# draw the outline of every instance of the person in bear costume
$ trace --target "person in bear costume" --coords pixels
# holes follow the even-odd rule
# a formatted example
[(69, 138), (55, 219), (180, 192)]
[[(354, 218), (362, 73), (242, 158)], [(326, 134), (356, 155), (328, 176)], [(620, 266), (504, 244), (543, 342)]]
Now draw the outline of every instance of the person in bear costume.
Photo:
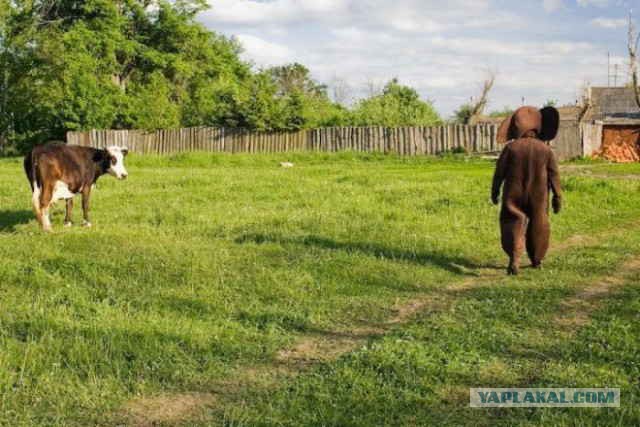
[(503, 186), (500, 219), (502, 248), (509, 257), (508, 274), (515, 275), (519, 273), (520, 258), (525, 248), (534, 268), (540, 268), (548, 250), (550, 237), (549, 210), (549, 189), (553, 194), (552, 205), (555, 213), (559, 213), (562, 205), (562, 197), (558, 165), (552, 149), (546, 142), (553, 140), (557, 135), (559, 124), (559, 113), (554, 107), (547, 107), (540, 110), (533, 107), (522, 107), (503, 122), (498, 131), (498, 142), (506, 144), (497, 162), (492, 186), (491, 197), (494, 204), (499, 204), (500, 190)]

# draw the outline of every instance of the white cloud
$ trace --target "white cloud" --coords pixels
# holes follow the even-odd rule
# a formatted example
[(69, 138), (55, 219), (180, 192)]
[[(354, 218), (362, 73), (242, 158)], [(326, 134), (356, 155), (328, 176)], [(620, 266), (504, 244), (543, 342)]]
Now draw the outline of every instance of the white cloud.
[(277, 65), (291, 61), (294, 56), (292, 50), (285, 46), (267, 41), (261, 38), (245, 34), (241, 34), (236, 36), (242, 45), (244, 50), (243, 55), (245, 59), (250, 60), (261, 66), (268, 66)]
[[(606, 43), (608, 21), (594, 19), (585, 36), (584, 19), (576, 14), (548, 15), (544, 11), (576, 8), (574, 0), (538, 0), (539, 10), (520, 2), (498, 2), (491, 0), (449, 0), (446, 6), (439, 0), (211, 0), (213, 8), (199, 19), (209, 27), (229, 35), (237, 34), (245, 49), (244, 57), (253, 61), (260, 67), (296, 61), (305, 64), (317, 79), (328, 84), (337, 79), (349, 85), (354, 98), (366, 95), (371, 84), (379, 88), (393, 76), (418, 89), (423, 97), (435, 100), (436, 107), (446, 115), (480, 91), (479, 85), (489, 68), (498, 71), (496, 86), (492, 95), (491, 107), (518, 106), (523, 96), (531, 103), (540, 104), (550, 98), (559, 99), (561, 103), (575, 101), (576, 89), (586, 81), (606, 82), (607, 50), (616, 55), (616, 48)], [(604, 0), (580, 0), (580, 6), (602, 5)], [(600, 12), (602, 19), (616, 21), (604, 11)], [(624, 40), (618, 54), (624, 55)]]
[(622, 28), (627, 25), (627, 19), (619, 19), (599, 17), (590, 21), (590, 24), (594, 26), (606, 29), (613, 29)]
[(587, 7), (592, 6), (599, 7), (603, 8), (609, 5), (609, 0), (577, 0), (578, 5), (582, 7)]
[(343, 14), (349, 2), (345, 0), (281, 0), (269, 1), (247, 0), (217, 0), (211, 1), (210, 9), (203, 14), (205, 21), (220, 22), (240, 24), (279, 23), (297, 21), (324, 15), (327, 16)]
[(543, 0), (543, 7), (546, 12), (554, 12), (561, 9), (565, 6), (563, 0)]
[(445, 8), (440, 1), (428, 0), (275, 0), (268, 1), (256, 0), (210, 0), (210, 9), (202, 14), (201, 20), (209, 25), (222, 24), (231, 24), (248, 27), (280, 25), (285, 24), (307, 26), (320, 22), (332, 25), (356, 24), (378, 28), (386, 28), (411, 32), (433, 32), (457, 27), (489, 28), (498, 25), (506, 25), (513, 22), (513, 15), (500, 10), (491, 10), (489, 0), (449, 0)]

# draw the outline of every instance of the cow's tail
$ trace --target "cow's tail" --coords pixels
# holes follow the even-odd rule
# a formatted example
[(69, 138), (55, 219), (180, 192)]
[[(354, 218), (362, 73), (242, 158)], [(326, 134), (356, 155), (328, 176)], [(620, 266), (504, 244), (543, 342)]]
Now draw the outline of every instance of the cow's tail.
[(39, 221), (41, 221), (42, 215), (40, 197), (42, 190), (42, 180), (40, 176), (36, 157), (34, 151), (36, 150), (32, 150), (25, 156), (24, 163), (24, 167), (32, 192), (32, 202), (34, 211)]

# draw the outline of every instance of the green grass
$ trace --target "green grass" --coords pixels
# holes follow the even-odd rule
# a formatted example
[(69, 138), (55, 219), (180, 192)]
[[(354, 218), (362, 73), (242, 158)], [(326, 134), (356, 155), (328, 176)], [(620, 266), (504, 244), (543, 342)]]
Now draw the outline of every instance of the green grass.
[[(484, 269), (506, 265), (498, 243), (497, 210), (488, 200), (493, 163), (457, 156), (440, 159), (407, 159), (370, 155), (213, 156), (198, 154), (169, 157), (128, 158), (129, 180), (121, 183), (105, 176), (92, 197), (94, 229), (62, 229), (62, 203), (56, 211), (53, 235), (40, 233), (31, 214), (29, 189), (18, 159), (0, 159), (0, 425), (109, 425), (123, 421), (122, 407), (134, 397), (186, 392), (219, 392), (217, 385), (253, 367), (272, 364), (276, 354), (304, 334), (347, 330), (355, 325), (378, 324), (393, 315), (393, 306), (417, 297), (442, 294), (446, 286), (477, 276)], [(588, 283), (614, 272), (625, 259), (640, 254), (640, 228), (609, 235), (606, 231), (638, 219), (640, 211), (640, 179), (608, 179), (601, 174), (640, 174), (640, 167), (591, 164), (597, 176), (565, 176), (566, 210), (552, 218), (554, 245), (576, 235), (603, 234), (598, 243), (554, 253), (543, 272), (526, 271), (518, 279), (498, 277), (492, 285), (451, 296), (452, 306), (438, 313), (427, 312), (336, 361), (324, 363), (267, 387), (250, 387), (224, 397), (199, 420), (203, 425), (443, 425), (542, 424), (601, 424), (612, 418), (621, 425), (640, 424), (638, 409), (639, 297), (632, 280), (622, 296), (614, 297), (570, 340), (554, 331), (553, 317), (562, 311), (560, 302)], [(467, 408), (469, 385), (568, 385), (623, 387), (623, 410), (473, 411)], [(294, 169), (279, 168), (279, 161), (294, 161)], [(74, 213), (78, 224), (81, 218), (79, 205)]]

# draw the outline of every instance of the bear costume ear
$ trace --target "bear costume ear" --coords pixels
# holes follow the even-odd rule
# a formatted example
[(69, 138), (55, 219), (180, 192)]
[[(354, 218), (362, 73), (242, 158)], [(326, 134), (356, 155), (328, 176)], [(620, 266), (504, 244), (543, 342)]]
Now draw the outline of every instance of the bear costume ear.
[(521, 107), (513, 114), (505, 119), (499, 127), (497, 134), (497, 143), (502, 144), (518, 138), (530, 131), (535, 129), (538, 139), (546, 142), (551, 141), (556, 138), (559, 128), (560, 116), (558, 110), (553, 107), (546, 107), (540, 110), (538, 115), (538, 111), (531, 107)]
[(512, 114), (503, 121), (499, 127), (497, 133), (497, 144), (504, 144), (511, 140), (518, 138), (515, 132), (513, 123), (515, 114)]
[(558, 133), (560, 121), (560, 115), (557, 109), (553, 107), (549, 106), (542, 109), (540, 111), (542, 118), (542, 123), (541, 130), (539, 134), (539, 139), (543, 141), (547, 142), (551, 141), (555, 139)]

